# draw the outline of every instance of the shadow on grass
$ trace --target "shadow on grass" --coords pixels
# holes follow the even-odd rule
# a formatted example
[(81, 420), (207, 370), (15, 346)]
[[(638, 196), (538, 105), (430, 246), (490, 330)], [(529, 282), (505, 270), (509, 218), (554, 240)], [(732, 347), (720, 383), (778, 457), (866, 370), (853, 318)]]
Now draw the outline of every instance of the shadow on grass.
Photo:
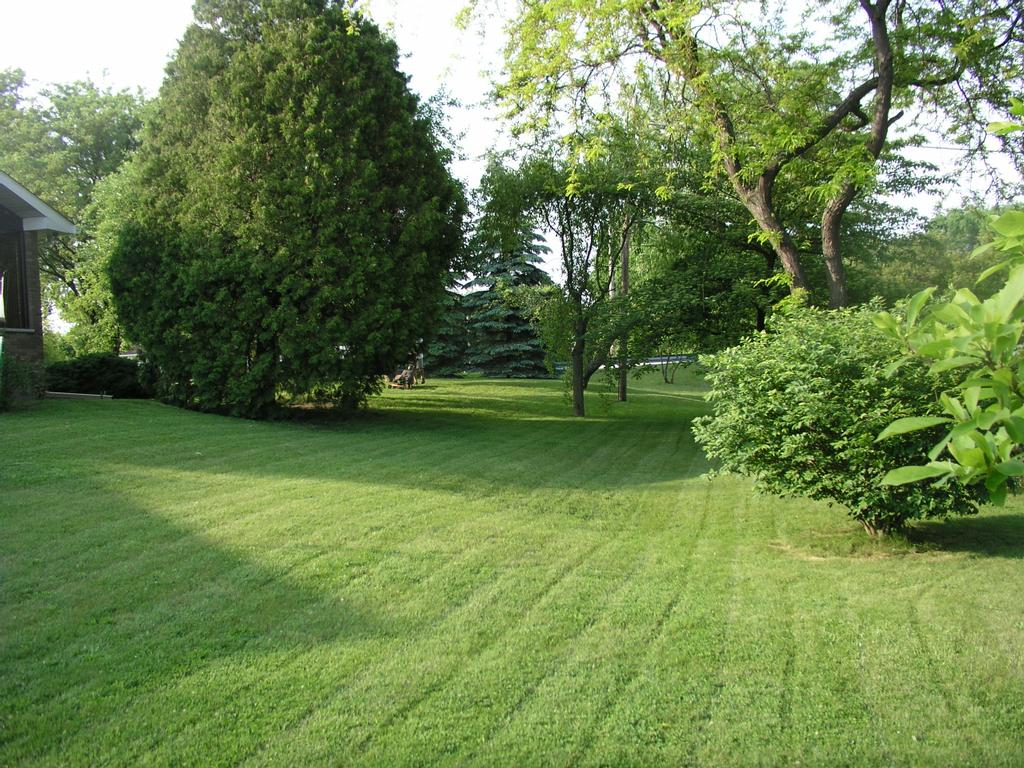
[(907, 537), (914, 545), (942, 551), (973, 553), (986, 556), (1024, 559), (1024, 514), (985, 514), (980, 516), (953, 518), (942, 521), (928, 521), (917, 524), (908, 530)]
[[(37, 467), (47, 467), (49, 474), (86, 479), (89, 474), (115, 477), (132, 468), (320, 482), (340, 481), (479, 499), (506, 491), (529, 493), (545, 489), (610, 491), (672, 482), (702, 475), (709, 466), (691, 437), (689, 422), (707, 409), (704, 403), (649, 397), (623, 404), (593, 397), (588, 419), (572, 418), (558, 383), (473, 381), (432, 391), (404, 391), (375, 398), (371, 408), (353, 417), (313, 408), (296, 409), (296, 419), (260, 422), (189, 412), (151, 402), (94, 403), (83, 401), (53, 401), (18, 426), (26, 446), (23, 468), (10, 479), (19, 488), (39, 481)], [(66, 418), (75, 421), (75, 440), (67, 441), (58, 434)]]
[[(457, 389), (439, 387), (438, 391), (414, 390), (389, 393), (374, 400), (370, 409), (352, 414), (339, 413), (329, 408), (310, 406), (294, 408), (290, 418), (259, 426), (258, 430), (276, 430), (280, 441), (295, 444), (294, 453), (277, 455), (259, 466), (258, 474), (302, 478), (360, 480), (382, 485), (441, 491), (493, 492), (497, 486), (529, 491), (540, 488), (607, 489), (657, 484), (696, 477), (707, 471), (708, 464), (692, 439), (688, 423), (707, 409), (701, 398), (658, 397), (622, 404), (611, 398), (592, 397), (586, 419), (572, 417), (558, 387), (538, 389), (536, 382), (502, 381), (497, 387), (491, 379), (460, 382)], [(235, 430), (240, 421), (207, 416), (210, 429)], [(208, 457), (217, 454), (203, 446), (205, 430), (190, 433), (197, 452)], [(320, 452), (314, 466), (302, 461), (302, 453)], [(215, 471), (234, 471), (230, 462), (218, 462)], [(171, 456), (152, 456), (158, 466)], [(469, 388), (475, 390), (470, 398), (461, 396)]]
[(382, 621), (376, 611), (344, 597), (344, 578), (336, 589), (318, 590), (303, 580), (303, 570), (324, 557), (337, 566), (358, 567), (322, 546), (274, 550), (272, 565), (225, 549), (113, 494), (104, 508), (78, 509), (72, 505), (60, 510), (8, 509), (4, 515), (11, 531), (0, 547), (5, 572), (0, 587), (3, 622), (13, 629), (0, 644), (0, 764), (13, 764), (39, 758), (72, 742), (83, 743), (148, 707), (184, 721), (202, 717), (209, 701), (194, 703), (177, 683), (231, 658), (291, 658), (325, 644), (388, 636), (401, 629)]
[(805, 560), (868, 560), (882, 558), (928, 556), (957, 553), (970, 553), (985, 557), (1024, 558), (1024, 511), (1017, 513), (984, 513), (974, 516), (915, 522), (904, 531), (881, 537), (870, 537), (860, 525), (849, 521), (820, 529), (794, 529), (783, 539), (768, 541), (771, 549)]

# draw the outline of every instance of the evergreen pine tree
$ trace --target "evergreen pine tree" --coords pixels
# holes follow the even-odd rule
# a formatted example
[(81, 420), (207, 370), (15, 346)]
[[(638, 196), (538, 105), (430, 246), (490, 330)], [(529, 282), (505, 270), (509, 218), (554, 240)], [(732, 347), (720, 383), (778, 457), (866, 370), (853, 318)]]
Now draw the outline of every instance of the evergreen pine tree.
[(467, 367), (466, 357), (468, 341), (467, 319), (463, 296), (455, 291), (447, 290), (443, 302), (444, 309), (433, 338), (428, 345), (425, 354), (424, 366), (428, 375), (444, 377), (455, 376), (465, 371)]
[(486, 212), (477, 233), (477, 246), (482, 257), (478, 274), (466, 285), (471, 291), (461, 299), (468, 322), (468, 351), (466, 361), (468, 367), (490, 376), (519, 377), (545, 376), (544, 350), (535, 330), (523, 311), (510, 302), (507, 296), (508, 290), (524, 286), (534, 287), (551, 283), (551, 279), (538, 264), (547, 250), (536, 233), (523, 224), (510, 233), (507, 224), (496, 231), (490, 229)]

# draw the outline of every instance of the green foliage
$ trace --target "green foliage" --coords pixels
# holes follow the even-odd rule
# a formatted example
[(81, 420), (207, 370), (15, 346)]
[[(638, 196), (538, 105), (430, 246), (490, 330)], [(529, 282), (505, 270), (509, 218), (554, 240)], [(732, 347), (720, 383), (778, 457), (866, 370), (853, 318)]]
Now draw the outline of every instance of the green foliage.
[(116, 172), (98, 182), (93, 190), (91, 202), (82, 212), (83, 231), (89, 235), (77, 246), (74, 273), (76, 292), (61, 302), (61, 312), (63, 319), (73, 324), (66, 336), (67, 343), (75, 354), (82, 355), (120, 350), (131, 343), (116, 312), (110, 282), (109, 262), (117, 246), (122, 229), (143, 215), (139, 190), (142, 184), (139, 174), (141, 169), (138, 164), (126, 163)]
[(17, 402), (41, 396), (43, 392), (43, 378), (40, 366), (11, 355), (3, 350), (3, 346), (0, 342), (0, 401), (0, 411), (5, 411), (11, 408)]
[(64, 319), (76, 325), (67, 341), (76, 352), (110, 351), (120, 348), (122, 331), (112, 309), (105, 271), (111, 243), (95, 242), (105, 214), (128, 216), (127, 211), (96, 206), (101, 184), (116, 172), (137, 146), (144, 104), (140, 94), (104, 88), (89, 80), (51, 85), (34, 98), (24, 97), (25, 79), (21, 70), (0, 71), (0, 168), (71, 219), (80, 229), (77, 235), (50, 235), (42, 240), (40, 258), (45, 293), (58, 307)]
[[(848, 301), (843, 263), (847, 234), (841, 225), (848, 206), (881, 190), (886, 181), (886, 161), (911, 139), (891, 140), (892, 127), (910, 110), (928, 113), (930, 127), (982, 154), (985, 150), (983, 115), (1005, 105), (1007, 88), (1024, 84), (1020, 59), (1019, 15), (1014, 6), (983, 0), (962, 0), (939, 4), (924, 0), (897, 4), (827, 2), (800, 16), (785, 2), (638, 2), (634, 0), (518, 0), (516, 16), (508, 28), (504, 77), (495, 94), (523, 130), (543, 137), (566, 126), (572, 134), (618, 109), (652, 111), (635, 95), (656, 92), (661, 103), (653, 113), (660, 132), (699, 146), (708, 158), (703, 174), (727, 180), (734, 196), (746, 206), (760, 242), (776, 250), (796, 289), (812, 289), (805, 252), (816, 249), (829, 265), (830, 300), (840, 305)], [(1020, 164), (1022, 143), (1007, 140), (1004, 147)], [(671, 190), (677, 180), (668, 174), (658, 190)]]
[(66, 336), (55, 333), (44, 325), (43, 342), (43, 354), (44, 364), (59, 362), (66, 360), (73, 356), (73, 351), (67, 341)]
[(476, 265), (473, 279), (463, 287), (471, 290), (460, 300), (468, 321), (468, 346), (465, 365), (486, 375), (512, 377), (534, 377), (546, 374), (544, 350), (535, 327), (515, 296), (526, 290), (551, 284), (551, 279), (539, 265), (548, 250), (535, 230), (535, 222), (525, 204), (522, 186), (514, 173), (493, 160), (481, 182), (481, 211), (470, 246)]
[(145, 398), (151, 395), (144, 383), (145, 377), (141, 374), (140, 365), (136, 360), (122, 358), (117, 355), (106, 353), (93, 353), (47, 365), (45, 370), (46, 386), (49, 391), (108, 395), (117, 398)]
[(1020, 121), (1024, 116), (1024, 101), (1011, 96), (1010, 101), (1011, 106), (1009, 110), (1010, 115), (1018, 119), (1016, 120), (1002, 121), (994, 121), (988, 124), (989, 131), (998, 136), (1006, 136), (1017, 132), (1024, 131), (1024, 125)]
[(692, 218), (692, 210), (688, 206), (681, 210), (670, 210), (660, 226), (647, 228), (644, 237), (634, 250), (635, 279), (628, 298), (629, 311), (633, 318), (629, 341), (630, 353), (641, 358), (664, 353), (710, 353), (738, 343), (744, 337), (763, 327), (764, 319), (771, 308), (789, 289), (765, 283), (766, 277), (773, 274), (774, 255), (747, 241), (738, 228), (729, 226), (728, 214), (735, 210), (726, 211), (716, 227), (709, 227), (704, 220)]
[(534, 377), (546, 374), (544, 349), (534, 325), (514, 298), (516, 290), (521, 287), (532, 288), (551, 282), (545, 273), (532, 262), (538, 258), (535, 250), (519, 254), (496, 254), (484, 264), (483, 270), (466, 287), (479, 287), (462, 298), (462, 306), (467, 315), (468, 329), (468, 347), (465, 362), (468, 368), (479, 371), (489, 376)]
[(162, 394), (176, 404), (257, 417), (272, 411), (278, 390), (326, 398), (346, 407), (356, 406), (380, 385), (380, 377), (406, 358), (439, 317), (449, 266), (462, 252), (463, 193), (443, 164), (448, 155), (398, 68), (398, 50), (371, 22), (333, 3), (289, 1), (260, 3), (197, 2), (197, 20), (187, 31), (165, 81), (136, 162), (138, 213), (120, 228), (109, 272), (119, 316), (158, 369)]
[(938, 428), (904, 434), (886, 442), (876, 443), (875, 437), (893, 418), (923, 413), (938, 416), (935, 400), (944, 383), (920, 364), (906, 364), (890, 377), (888, 368), (901, 355), (898, 345), (872, 322), (877, 310), (868, 307), (831, 312), (809, 309), (773, 316), (769, 332), (756, 335), (738, 346), (704, 358), (714, 415), (694, 421), (694, 435), (722, 470), (750, 475), (764, 492), (803, 496), (842, 504), (871, 532), (888, 532), (902, 528), (909, 520), (975, 512), (984, 494), (959, 484), (945, 487), (881, 485), (884, 474), (919, 454), (935, 441)]
[[(1024, 349), (1021, 344), (1024, 333), (1024, 212), (1010, 211), (992, 219), (995, 239), (978, 250), (1000, 260), (988, 273), (1009, 271), (1001, 288), (989, 298), (981, 299), (970, 290), (962, 287), (950, 298), (928, 304), (935, 289), (922, 290), (909, 301), (906, 318), (902, 320), (888, 313), (879, 313), (875, 319), (880, 329), (909, 352), (906, 360), (929, 362), (934, 373), (950, 372), (956, 377), (955, 386), (940, 395), (939, 405), (949, 432), (927, 452), (930, 463), (891, 472), (884, 482), (899, 485), (934, 477), (938, 484), (983, 484), (994, 503), (1001, 504), (1024, 472), (1024, 465), (1019, 460), (1024, 437)], [(880, 433), (879, 441), (924, 422), (896, 422)]]
[(466, 352), (468, 344), (468, 335), (466, 311), (463, 305), (463, 296), (448, 289), (443, 300), (443, 311), (425, 351), (424, 365), (428, 375), (445, 377), (456, 376), (466, 372)]
[(938, 286), (943, 289), (971, 285), (979, 296), (985, 297), (999, 288), (998, 280), (989, 278), (979, 283), (978, 278), (990, 267), (999, 261), (998, 254), (991, 250), (979, 254), (976, 249), (992, 239), (988, 224), (994, 212), (974, 205), (939, 214), (908, 234), (894, 237), (893, 232), (898, 226), (887, 226), (874, 233), (851, 264), (851, 292), (859, 299), (866, 300), (873, 296), (882, 296), (892, 305), (929, 286)]
[[(520, 223), (503, 236), (505, 242), (520, 243), (516, 251), (532, 244), (535, 230), (548, 230), (557, 241), (563, 284), (556, 286), (538, 285), (505, 286), (511, 302), (525, 308), (528, 316), (534, 321), (549, 363), (568, 357), (574, 415), (584, 416), (583, 392), (591, 376), (607, 358), (613, 340), (621, 333), (609, 320), (615, 317), (614, 294), (623, 244), (640, 216), (641, 204), (647, 197), (641, 189), (622, 183), (621, 163), (605, 158), (589, 161), (566, 149), (557, 153), (537, 152), (526, 157), (514, 171), (502, 170), (500, 217)], [(532, 266), (527, 274), (539, 275)]]

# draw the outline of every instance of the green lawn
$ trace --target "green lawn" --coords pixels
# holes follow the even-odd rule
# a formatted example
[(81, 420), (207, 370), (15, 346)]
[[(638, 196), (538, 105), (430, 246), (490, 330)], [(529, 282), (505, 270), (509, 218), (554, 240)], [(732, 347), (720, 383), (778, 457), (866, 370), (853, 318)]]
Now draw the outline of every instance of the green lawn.
[(1019, 503), (975, 518), (921, 526), (908, 542), (872, 543), (838, 508), (753, 495), (742, 479), (702, 479), (706, 466), (689, 433), (688, 421), (705, 407), (692, 386), (665, 387), (648, 378), (625, 405), (590, 395), (588, 420), (573, 420), (555, 382), (438, 382), (374, 399), (372, 413), (348, 422), (311, 414), (297, 423), (256, 423), (191, 413), (144, 401), (50, 401), (0, 417), (4, 457), (0, 470), (0, 765), (740, 765), (1024, 765), (1024, 513)]

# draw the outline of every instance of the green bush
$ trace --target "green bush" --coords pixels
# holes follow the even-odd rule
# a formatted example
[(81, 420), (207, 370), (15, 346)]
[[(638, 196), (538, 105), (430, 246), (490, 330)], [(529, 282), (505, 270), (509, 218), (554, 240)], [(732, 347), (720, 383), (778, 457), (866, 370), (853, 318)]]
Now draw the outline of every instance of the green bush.
[(381, 387), (381, 377), (402, 363), (439, 318), (446, 283), (463, 250), (464, 192), (447, 168), (450, 152), (444, 145), (435, 113), (409, 90), (394, 42), (346, 4), (320, 0), (289, 0), (281, 2), (196, 2), (197, 22), (187, 29), (153, 109), (140, 149), (123, 170), (126, 206), (111, 212), (118, 220), (108, 267), (113, 301), (127, 336), (143, 346), (159, 375), (160, 395), (187, 408), (265, 418), (277, 412), (279, 393), (326, 397), (345, 408), (355, 408)]
[(923, 430), (879, 443), (874, 439), (896, 417), (936, 413), (938, 393), (950, 382), (929, 373), (925, 364), (910, 363), (891, 374), (886, 369), (901, 356), (901, 348), (872, 322), (878, 308), (870, 306), (840, 311), (801, 309), (774, 317), (768, 331), (715, 355), (704, 357), (714, 414), (695, 421), (694, 433), (710, 458), (718, 460), (721, 470), (752, 476), (761, 491), (838, 502), (873, 535), (901, 529), (908, 520), (975, 513), (985, 490), (953, 484), (940, 488), (929, 485), (884, 486), (879, 483), (889, 470), (914, 462), (942, 437), (942, 429)]
[(70, 360), (53, 363), (46, 367), (46, 386), (49, 391), (94, 394), (105, 394), (117, 398), (146, 398), (152, 396), (142, 381), (140, 364), (134, 360), (121, 358), (114, 354), (104, 353), (95, 353), (81, 356)]

